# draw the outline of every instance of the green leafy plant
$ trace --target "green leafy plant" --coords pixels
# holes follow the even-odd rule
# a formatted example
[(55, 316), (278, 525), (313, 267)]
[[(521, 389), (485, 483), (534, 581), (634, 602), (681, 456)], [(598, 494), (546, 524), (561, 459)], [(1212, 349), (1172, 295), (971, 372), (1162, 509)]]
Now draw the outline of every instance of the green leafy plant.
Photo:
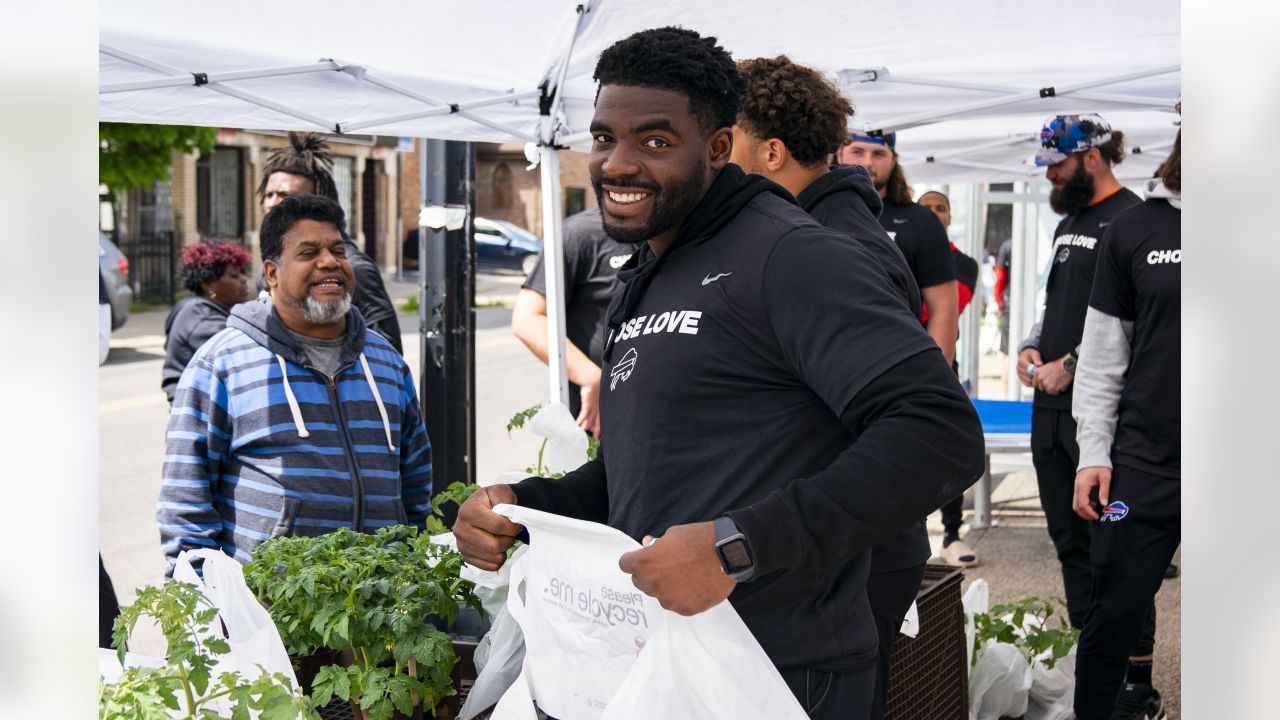
[[(1079, 639), (1079, 630), (1071, 627), (1065, 613), (1056, 613), (1057, 609), (1066, 609), (1065, 603), (1059, 598), (1047, 599), (1028, 597), (1016, 602), (994, 606), (986, 613), (975, 614), (975, 648), (971, 663), (976, 662), (978, 650), (990, 639), (1016, 646), (1031, 662), (1036, 658), (1049, 653), (1042, 661), (1046, 668), (1053, 668), (1057, 661), (1068, 654)], [(1057, 614), (1056, 627), (1050, 627), (1050, 621)]]
[(318, 719), (306, 696), (295, 690), (285, 675), (263, 673), (251, 682), (234, 671), (218, 672), (218, 657), (231, 652), (227, 641), (209, 630), (219, 613), (192, 584), (171, 581), (163, 585), (142, 588), (133, 604), (122, 609), (113, 629), (113, 641), (123, 667), (128, 640), (141, 617), (150, 618), (157, 623), (167, 642), (166, 666), (155, 668), (127, 667), (118, 681), (100, 685), (99, 720), (168, 720), (175, 717), (205, 720), (218, 717), (217, 705), (230, 706), (233, 720), (248, 720), (251, 710), (260, 714), (262, 720)]
[[(551, 472), (549, 468), (544, 465), (544, 454), (549, 440), (545, 437), (539, 447), (534, 464), (523, 469), (531, 475), (556, 479), (561, 477), (565, 474), (561, 472)], [(543, 404), (539, 403), (515, 413), (506, 425), (509, 436), (512, 430), (523, 428), (526, 423), (543, 408)], [(588, 436), (587, 460), (594, 460), (597, 456), (600, 443), (597, 438)]]
[(316, 707), (326, 706), (335, 696), (352, 702), (364, 720), (388, 720), (396, 711), (409, 716), (417, 705), (432, 711), (443, 699), (455, 693), (450, 677), (456, 658), (450, 636), (443, 630), (453, 623), (462, 605), (482, 610), (471, 583), (460, 578), (462, 555), (446, 546), (430, 542), (430, 536), (411, 526), (392, 526), (367, 535), (345, 528), (317, 537), (279, 537), (260, 545), (244, 571), (249, 587), (266, 603), (290, 654), (303, 656), (327, 649), (341, 651), (348, 663), (321, 667), (312, 685), (312, 699)]

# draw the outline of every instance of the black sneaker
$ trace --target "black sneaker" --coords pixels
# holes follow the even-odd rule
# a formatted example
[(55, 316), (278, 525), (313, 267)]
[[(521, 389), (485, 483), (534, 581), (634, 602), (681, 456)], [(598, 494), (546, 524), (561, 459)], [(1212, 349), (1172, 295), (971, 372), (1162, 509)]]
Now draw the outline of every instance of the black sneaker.
[(1167, 716), (1160, 694), (1152, 687), (1145, 684), (1125, 683), (1119, 694), (1110, 720), (1166, 720)]
[(1166, 569), (1164, 574), (1164, 578), (1168, 579), (1178, 577), (1179, 573), (1179, 569), (1178, 565), (1174, 563), (1170, 563)]

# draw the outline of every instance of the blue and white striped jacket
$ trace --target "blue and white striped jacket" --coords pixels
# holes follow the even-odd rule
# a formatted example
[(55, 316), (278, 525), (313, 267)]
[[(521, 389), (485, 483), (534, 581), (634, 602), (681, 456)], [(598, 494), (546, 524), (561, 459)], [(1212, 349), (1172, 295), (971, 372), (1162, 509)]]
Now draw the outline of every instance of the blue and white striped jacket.
[(406, 362), (383, 337), (368, 329), (357, 310), (348, 313), (346, 339), (333, 380), (312, 367), (266, 298), (236, 306), (223, 330), (199, 348), (181, 377), (171, 410), (156, 518), (170, 573), (177, 555), (186, 548), (217, 547), (245, 563), (258, 544), (278, 535), (317, 535), (342, 527), (369, 530), (393, 524), (423, 525), (431, 504), (432, 456), (412, 378)]

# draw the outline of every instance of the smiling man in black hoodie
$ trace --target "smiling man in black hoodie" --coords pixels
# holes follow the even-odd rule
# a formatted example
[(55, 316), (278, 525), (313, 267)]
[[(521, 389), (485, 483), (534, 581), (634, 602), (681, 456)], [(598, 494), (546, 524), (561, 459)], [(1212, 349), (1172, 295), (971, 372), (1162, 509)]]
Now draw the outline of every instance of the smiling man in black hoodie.
[(982, 470), (982, 434), (976, 414), (944, 360), (874, 257), (845, 236), (819, 225), (799, 208), (784, 188), (729, 164), (742, 81), (728, 52), (690, 30), (666, 28), (640, 32), (607, 48), (598, 62), (591, 173), (609, 235), (640, 248), (619, 274), (625, 285), (609, 310), (601, 409), (604, 445), (598, 457), (558, 480), (539, 478), (485, 488), (463, 504), (454, 532), (466, 560), (483, 569), (496, 569), (523, 529), (491, 511), (498, 503), (511, 503), (608, 524), (641, 541), (644, 548), (623, 555), (620, 564), (638, 588), (674, 611), (691, 616), (728, 598), (813, 718), (867, 718), (871, 707), (877, 640), (865, 594), (868, 548), (972, 485)]

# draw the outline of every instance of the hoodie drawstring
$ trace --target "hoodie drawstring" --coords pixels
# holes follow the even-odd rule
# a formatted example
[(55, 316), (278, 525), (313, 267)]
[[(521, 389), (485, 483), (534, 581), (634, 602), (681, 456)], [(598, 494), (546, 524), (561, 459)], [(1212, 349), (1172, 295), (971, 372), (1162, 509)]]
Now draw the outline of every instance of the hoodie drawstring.
[(393, 442), (388, 415), (365, 355), (362, 351), (359, 356), (359, 360), (365, 376), (375, 400), (377, 406), (382, 420), (389, 450), (395, 452), (396, 448)]
[(298, 403), (289, 383), (287, 369), (285, 359), (278, 352), (276, 355), (282, 374), (284, 390), (287, 400), (299, 437), (305, 438), (309, 437), (309, 433), (305, 426)]

